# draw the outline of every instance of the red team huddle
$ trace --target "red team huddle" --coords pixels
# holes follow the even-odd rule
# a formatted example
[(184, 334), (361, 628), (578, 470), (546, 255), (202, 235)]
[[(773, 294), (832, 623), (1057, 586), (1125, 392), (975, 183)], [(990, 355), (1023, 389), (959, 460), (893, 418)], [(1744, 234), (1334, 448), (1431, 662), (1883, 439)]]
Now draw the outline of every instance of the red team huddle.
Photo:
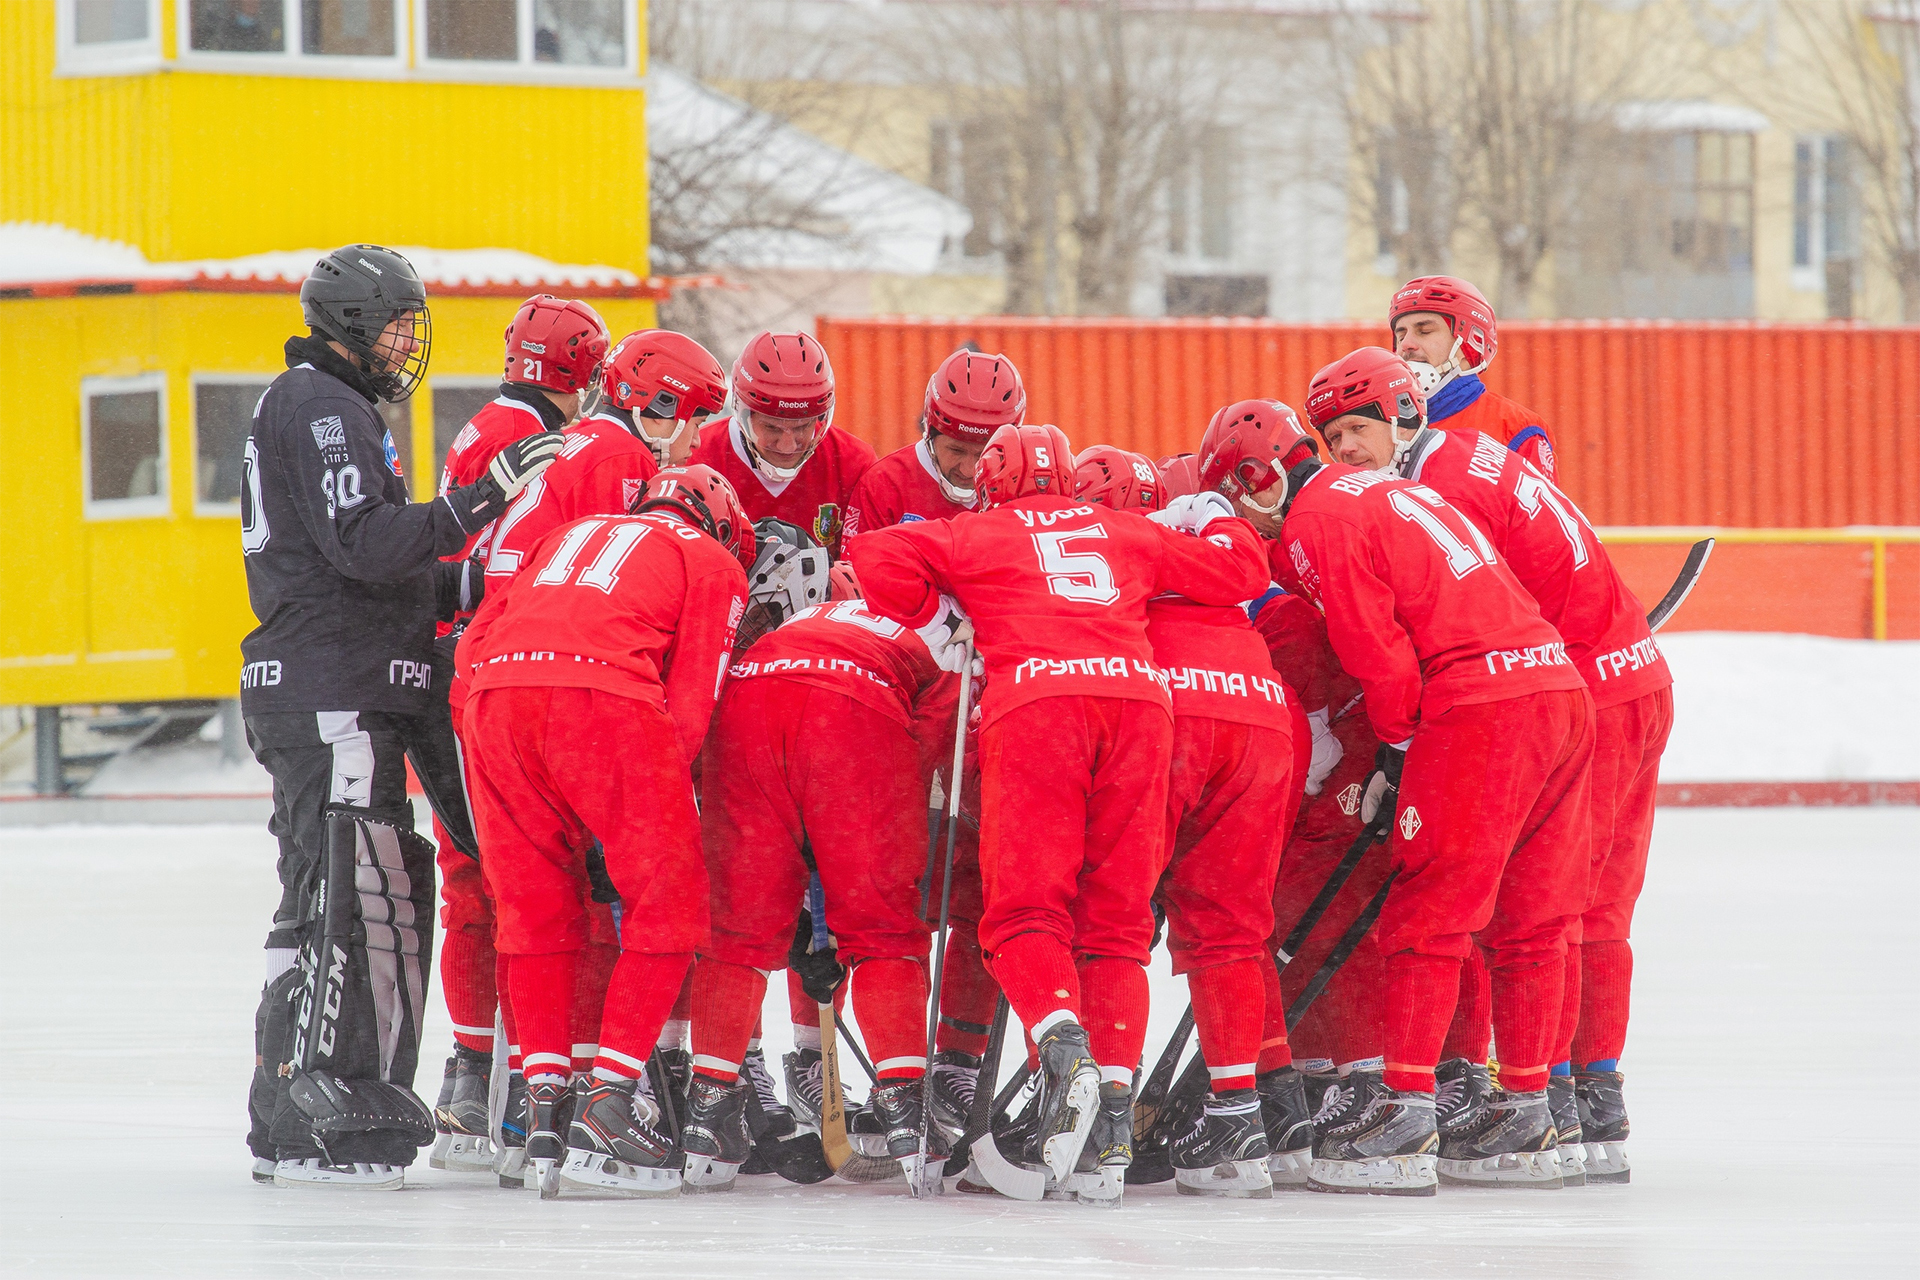
[[(1429, 276), (1395, 295), (1392, 350), (1365, 347), (1320, 370), (1303, 406), (1249, 399), (1218, 410), (1193, 454), (1156, 461), (1025, 422), (1026, 389), (1005, 356), (959, 350), (929, 380), (920, 441), (882, 458), (833, 419), (834, 371), (810, 334), (760, 334), (728, 370), (685, 335), (641, 330), (615, 343), (585, 303), (531, 298), (507, 331), (506, 383), (448, 451), (445, 486), (469, 484), (521, 437), (564, 429), (555, 458), (466, 549), (487, 575), (484, 603), (458, 623), (454, 708), (480, 856), (468, 859), (441, 832), (445, 987), (457, 1042), (440, 1099), (435, 1163), (558, 1194), (646, 1196), (729, 1189), (742, 1174), (903, 1180), (913, 1194), (959, 1188), (1112, 1203), (1132, 1184), (1170, 1179), (1190, 1195), (1267, 1196), (1274, 1187), (1427, 1196), (1440, 1184), (1549, 1187), (1628, 1179), (1621, 1074), (1632, 962), (1627, 929), (1644, 874), (1658, 761), (1672, 721), (1671, 680), (1640, 608), (1585, 518), (1558, 487), (1546, 428), (1479, 381), (1497, 345), (1492, 308), (1463, 280)], [(1148, 959), (1162, 932), (1192, 1008), (1158, 1067), (1147, 1058)], [(782, 1102), (758, 1039), (769, 973), (787, 966), (794, 1032)], [(837, 1012), (850, 992), (874, 1086), (862, 1108), (840, 1104)], [(1027, 1084), (1007, 1118), (991, 1105), (1008, 1010), (1027, 1036)], [(505, 1069), (488, 1124), (496, 1019)], [(1172, 1081), (1188, 1027), (1199, 1053)]]

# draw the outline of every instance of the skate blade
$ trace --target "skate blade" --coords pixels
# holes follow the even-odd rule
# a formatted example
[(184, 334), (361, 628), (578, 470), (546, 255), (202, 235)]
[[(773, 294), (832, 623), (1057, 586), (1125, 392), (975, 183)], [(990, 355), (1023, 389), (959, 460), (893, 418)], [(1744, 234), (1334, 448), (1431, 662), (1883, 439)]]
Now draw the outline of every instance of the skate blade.
[(685, 1157), (685, 1168), (683, 1172), (681, 1186), (684, 1194), (705, 1194), (731, 1192), (735, 1189), (736, 1178), (741, 1166), (720, 1161), (713, 1157), (689, 1153)]
[(1069, 1198), (1079, 1203), (1104, 1208), (1117, 1207), (1125, 1192), (1125, 1166), (1101, 1166), (1093, 1171), (1071, 1173), (1058, 1189), (1065, 1194), (1060, 1198)]
[(1558, 1148), (1563, 1188), (1583, 1187), (1588, 1183), (1585, 1165), (1585, 1147), (1583, 1143), (1564, 1144)]
[(401, 1167), (355, 1164), (352, 1172), (318, 1167), (305, 1167), (284, 1171), (276, 1167), (273, 1183), (276, 1187), (305, 1189), (391, 1191), (402, 1190), (405, 1174)]
[(1269, 1157), (1268, 1166), (1272, 1184), (1277, 1189), (1305, 1189), (1308, 1183), (1312, 1161), (1310, 1150), (1274, 1153)]
[(500, 1188), (520, 1191), (524, 1188), (525, 1151), (523, 1147), (502, 1147), (498, 1152), (494, 1166)]
[(523, 1171), (522, 1190), (536, 1192), (543, 1201), (557, 1198), (559, 1193), (558, 1178), (554, 1160), (537, 1158), (528, 1160)]
[(1076, 1074), (1068, 1085), (1064, 1106), (1075, 1117), (1072, 1129), (1054, 1134), (1045, 1139), (1042, 1149), (1043, 1162), (1052, 1173), (1056, 1181), (1064, 1183), (1076, 1166), (1097, 1114), (1099, 1091), (1099, 1077), (1097, 1072), (1089, 1069)]
[(925, 1199), (943, 1195), (945, 1188), (945, 1174), (946, 1156), (930, 1156), (923, 1162), (921, 1156), (917, 1153), (897, 1158), (897, 1163), (906, 1182), (909, 1195), (917, 1199)]
[(457, 1173), (486, 1173), (496, 1171), (497, 1154), (490, 1139), (484, 1135), (444, 1132), (439, 1135), (429, 1161), (430, 1167)]
[(1439, 1159), (1438, 1178), (1444, 1184), (1502, 1189), (1559, 1189), (1563, 1186), (1558, 1148), (1547, 1151), (1505, 1154), (1472, 1160)]
[(1631, 1178), (1631, 1169), (1626, 1156), (1624, 1141), (1586, 1143), (1583, 1167), (1587, 1182), (1591, 1184), (1608, 1185), (1628, 1184)]
[(1176, 1192), (1181, 1195), (1226, 1198), (1272, 1198), (1273, 1180), (1265, 1159), (1238, 1161), (1227, 1161), (1202, 1169), (1175, 1169)]
[(1337, 1193), (1412, 1196), (1429, 1196), (1437, 1194), (1436, 1164), (1437, 1156), (1431, 1153), (1399, 1155), (1364, 1161), (1343, 1161), (1316, 1159), (1311, 1162), (1308, 1189), (1315, 1191)]
[(542, 1198), (675, 1198), (681, 1194), (683, 1183), (681, 1170), (656, 1168), (623, 1162), (607, 1154), (570, 1148), (564, 1161), (552, 1175), (554, 1188), (551, 1196), (543, 1185)]
[(252, 1165), (251, 1174), (252, 1181), (257, 1185), (276, 1185), (276, 1161), (263, 1158), (255, 1158)]

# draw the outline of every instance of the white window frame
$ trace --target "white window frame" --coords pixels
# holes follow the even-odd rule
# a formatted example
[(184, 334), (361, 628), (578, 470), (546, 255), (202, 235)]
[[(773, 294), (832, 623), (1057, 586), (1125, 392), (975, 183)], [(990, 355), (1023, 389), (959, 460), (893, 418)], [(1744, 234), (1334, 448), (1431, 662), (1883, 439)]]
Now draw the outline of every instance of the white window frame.
[[(451, 391), (487, 390), (492, 392), (492, 398), (498, 398), (503, 376), (499, 374), (448, 374), (430, 376), (426, 383), (430, 398), (428, 430), (435, 454), (429, 461), (431, 466), (432, 491), (437, 495), (446, 460), (446, 453), (440, 449), (436, 431), (438, 394), (443, 389)], [(422, 460), (415, 458), (416, 469), (420, 468)]]
[(1829, 261), (1859, 261), (1859, 249), (1851, 259), (1830, 259), (1827, 234), (1828, 147), (1843, 136), (1832, 133), (1798, 133), (1792, 139), (1796, 151), (1801, 144), (1811, 145), (1813, 160), (1807, 203), (1809, 262), (1804, 265), (1792, 262), (1793, 215), (1799, 211), (1790, 207), (1789, 228), (1789, 260), (1792, 288), (1797, 291), (1825, 294), (1828, 286), (1827, 272)]
[(140, 74), (157, 70), (162, 66), (161, 25), (161, 0), (145, 0), (148, 13), (147, 36), (139, 40), (117, 41), (83, 45), (76, 42), (76, 22), (74, 0), (56, 0), (56, 60), (54, 74), (58, 77)]
[(239, 518), (241, 504), (238, 496), (227, 502), (210, 502), (202, 500), (199, 494), (200, 431), (201, 427), (198, 411), (198, 389), (205, 385), (250, 385), (271, 384), (277, 374), (271, 370), (258, 373), (192, 373), (189, 377), (189, 403), (191, 418), (193, 473), (193, 515), (202, 517)]
[(414, 16), (415, 71), (422, 77), (457, 81), (563, 83), (631, 86), (640, 74), (639, 28), (644, 19), (637, 0), (621, 0), (625, 15), (623, 26), (624, 61), (619, 67), (581, 67), (533, 60), (533, 0), (516, 0), (517, 59), (512, 62), (430, 58), (426, 0), (411, 0)]
[[(167, 375), (163, 370), (123, 377), (86, 377), (81, 379), (81, 455), (83, 518), (90, 521), (165, 517), (171, 513), (170, 452)], [(156, 463), (156, 494), (151, 496), (99, 499), (92, 497), (91, 454), (91, 403), (96, 396), (148, 392), (158, 392), (158, 455)]]
[(244, 74), (291, 75), (313, 78), (335, 77), (360, 79), (401, 78), (407, 74), (409, 15), (415, 0), (394, 0), (394, 55), (385, 56), (308, 54), (303, 51), (302, 10), (301, 0), (279, 0), (283, 7), (287, 49), (281, 52), (230, 52), (192, 49), (190, 0), (175, 0), (178, 56), (174, 65), (183, 70)]

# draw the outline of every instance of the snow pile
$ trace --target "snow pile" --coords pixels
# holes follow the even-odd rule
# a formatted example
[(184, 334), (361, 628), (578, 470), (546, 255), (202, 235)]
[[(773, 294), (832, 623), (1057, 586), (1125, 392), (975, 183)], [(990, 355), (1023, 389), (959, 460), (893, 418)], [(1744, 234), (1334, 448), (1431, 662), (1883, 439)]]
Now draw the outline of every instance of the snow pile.
[(182, 279), (177, 264), (152, 264), (137, 247), (89, 236), (65, 226), (51, 224), (0, 222), (0, 285), (19, 285), (56, 281), (109, 279), (113, 280)]

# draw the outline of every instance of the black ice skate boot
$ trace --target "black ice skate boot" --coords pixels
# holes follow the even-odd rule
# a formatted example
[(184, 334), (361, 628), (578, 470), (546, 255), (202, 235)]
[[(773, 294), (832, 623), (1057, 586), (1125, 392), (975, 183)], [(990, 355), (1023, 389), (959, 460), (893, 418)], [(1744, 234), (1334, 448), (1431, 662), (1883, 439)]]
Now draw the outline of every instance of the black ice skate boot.
[(1313, 1132), (1305, 1076), (1289, 1066), (1258, 1075), (1256, 1085), (1270, 1153), (1268, 1165), (1274, 1189), (1305, 1189), (1312, 1158)]
[(912, 1195), (921, 1197), (940, 1194), (944, 1187), (945, 1164), (950, 1151), (950, 1141), (937, 1124), (928, 1126), (925, 1166), (921, 1166), (920, 1149), (925, 1083), (920, 1079), (879, 1083), (869, 1096), (869, 1109), (883, 1127), (887, 1151), (900, 1165)]
[(1098, 1089), (1097, 1110), (1087, 1139), (1077, 1160), (1074, 1172), (1062, 1181), (1059, 1189), (1081, 1203), (1105, 1206), (1117, 1205), (1124, 1192), (1127, 1172), (1133, 1160), (1133, 1097), (1130, 1085), (1122, 1082), (1100, 1082)]
[(1435, 1069), (1437, 1123), (1442, 1136), (1469, 1131), (1482, 1123), (1493, 1089), (1487, 1066), (1464, 1058), (1454, 1058), (1441, 1062)]
[(935, 1055), (932, 1066), (933, 1116), (935, 1124), (948, 1134), (950, 1140), (956, 1140), (964, 1131), (971, 1109), (981, 1058), (956, 1050), (940, 1050)]
[(563, 1136), (569, 1124), (573, 1101), (572, 1091), (567, 1084), (549, 1079), (529, 1084), (526, 1091), (528, 1114), (522, 1180), (523, 1189), (537, 1191), (544, 1200), (557, 1195), (557, 1172), (566, 1150)]
[(1630, 1182), (1631, 1172), (1625, 1149), (1630, 1130), (1623, 1094), (1623, 1074), (1614, 1072), (1576, 1072), (1574, 1082), (1578, 1113), (1585, 1149), (1584, 1171), (1588, 1182), (1598, 1184), (1622, 1184)]
[(1586, 1185), (1585, 1149), (1574, 1082), (1571, 1076), (1549, 1076), (1547, 1092), (1550, 1115), (1557, 1133), (1559, 1160), (1563, 1187), (1581, 1187)]
[(1437, 1195), (1436, 1162), (1439, 1141), (1433, 1096), (1422, 1092), (1403, 1092), (1386, 1088), (1380, 1072), (1356, 1071), (1331, 1082), (1313, 1119), (1314, 1158), (1310, 1167), (1309, 1188), (1315, 1191), (1406, 1196)]
[(728, 1083), (696, 1074), (692, 1082), (689, 1112), (682, 1128), (681, 1142), (685, 1157), (683, 1189), (689, 1193), (730, 1191), (753, 1148), (745, 1117), (751, 1083), (744, 1078)]
[(1056, 1183), (1064, 1184), (1068, 1175), (1076, 1169), (1100, 1108), (1100, 1069), (1090, 1055), (1086, 1032), (1078, 1022), (1068, 1019), (1055, 1024), (1037, 1042), (1041, 1079), (1038, 1140), (1040, 1160), (1051, 1172)]
[(1562, 1186), (1557, 1137), (1545, 1090), (1522, 1093), (1495, 1089), (1477, 1123), (1457, 1127), (1440, 1138), (1438, 1172), (1440, 1180), (1449, 1184), (1510, 1189), (1558, 1189)]
[(456, 1043), (454, 1054), (447, 1062), (443, 1086), (435, 1110), (436, 1143), (429, 1161), (431, 1167), (450, 1171), (485, 1173), (494, 1170), (496, 1155), (491, 1138), (488, 1109), (492, 1056)]
[[(683, 1159), (668, 1137), (652, 1127), (657, 1114), (652, 1104), (636, 1096), (636, 1081), (583, 1078), (574, 1085), (574, 1113), (569, 1129), (564, 1161), (558, 1171), (555, 1194), (609, 1198), (649, 1198), (678, 1196), (681, 1192)], [(529, 1163), (535, 1159), (530, 1139)]]
[(821, 1050), (804, 1048), (784, 1055), (783, 1062), (788, 1106), (797, 1126), (818, 1131), (823, 1108), (824, 1076)]
[(501, 1146), (496, 1155), (495, 1169), (500, 1187), (515, 1190), (524, 1189), (525, 1150), (531, 1118), (527, 1087), (521, 1072), (513, 1071), (508, 1076), (506, 1095), (501, 1123)]
[(1171, 1152), (1178, 1194), (1232, 1198), (1272, 1198), (1273, 1180), (1268, 1164), (1271, 1150), (1262, 1113), (1262, 1098), (1256, 1089), (1239, 1089), (1209, 1095), (1198, 1123), (1174, 1139)]

